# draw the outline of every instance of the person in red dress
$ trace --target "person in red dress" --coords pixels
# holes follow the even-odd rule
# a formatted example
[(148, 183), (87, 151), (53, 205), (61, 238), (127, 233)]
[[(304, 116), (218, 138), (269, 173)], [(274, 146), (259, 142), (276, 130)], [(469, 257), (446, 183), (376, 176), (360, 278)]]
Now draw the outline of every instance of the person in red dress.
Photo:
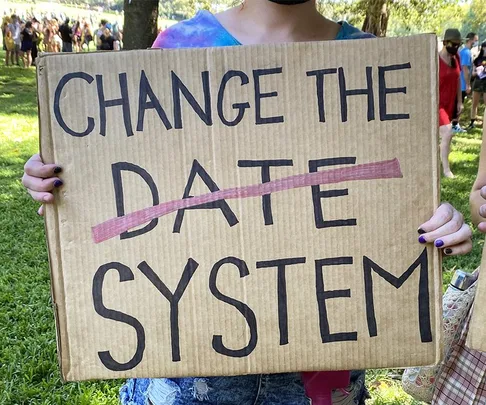
[(444, 175), (449, 178), (453, 178), (454, 176), (450, 169), (449, 158), (452, 136), (453, 138), (452, 120), (455, 115), (459, 115), (462, 111), (463, 107), (460, 76), (461, 66), (458, 51), (462, 43), (462, 38), (459, 30), (455, 29), (447, 29), (443, 39), (443, 47), (439, 54), (439, 116), (440, 136), (441, 140), (440, 149), (441, 158)]

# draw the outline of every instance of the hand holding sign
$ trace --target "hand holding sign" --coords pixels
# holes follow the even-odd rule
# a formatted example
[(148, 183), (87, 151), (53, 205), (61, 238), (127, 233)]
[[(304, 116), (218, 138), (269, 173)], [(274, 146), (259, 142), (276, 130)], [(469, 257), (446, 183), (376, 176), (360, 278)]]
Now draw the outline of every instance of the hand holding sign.
[[(22, 183), (34, 200), (44, 203), (54, 203), (54, 197), (51, 191), (56, 188), (60, 187), (64, 184), (56, 175), (62, 171), (61, 167), (55, 164), (44, 164), (39, 154), (34, 154), (26, 163), (24, 167), (24, 174), (22, 178)], [(40, 206), (38, 213), (39, 215), (43, 215), (43, 206)]]
[(422, 225), (418, 232), (422, 235), (418, 238), (420, 243), (434, 243), (435, 246), (442, 249), (446, 255), (457, 255), (469, 253), (472, 248), (472, 239), (471, 241), (472, 232), (469, 226), (465, 224), (463, 215), (448, 203), (444, 203), (439, 207), (430, 220)]
[[(445, 205), (423, 226), (422, 247), (415, 231), (439, 205), (437, 169), (436, 74), (431, 74), (436, 60), (436, 38), (424, 35), (416, 52), (397, 55), (392, 49), (409, 49), (418, 39), (392, 39), (379, 42), (339, 44), (341, 52), (332, 52), (333, 44), (281, 44), (250, 48), (212, 49), (86, 55), (73, 65), (70, 55), (50, 55), (40, 60), (39, 76), (42, 156), (45, 162), (63, 162), (62, 191), (57, 197), (55, 173), (40, 173), (43, 163), (36, 157), (23, 182), (36, 199), (56, 200), (55, 209), (45, 210), (63, 377), (67, 380), (102, 378), (212, 376), (417, 365), (436, 362), (439, 351), (440, 260), (437, 250), (465, 245), (470, 234), (459, 213)], [(115, 72), (99, 72), (105, 61), (121, 68)], [(360, 64), (346, 56), (357, 52), (364, 56)], [(73, 93), (81, 101), (75, 109), (68, 101)], [(430, 89), (431, 98), (423, 98), (424, 89)]]
[[(480, 206), (479, 211), (479, 215), (486, 220), (486, 204), (484, 204)], [(480, 222), (478, 225), (478, 230), (482, 232), (482, 233), (486, 233), (486, 222)], [(480, 192), (480, 196), (484, 199), (486, 200), (486, 186), (485, 186), (481, 188)]]
[[(472, 232), (470, 228), (464, 221), (464, 216), (449, 203), (443, 203), (436, 211), (430, 220), (420, 226), (418, 231), (421, 235), (418, 241), (423, 244), (432, 243), (438, 248), (443, 249), (444, 253), (450, 256), (466, 254), (470, 252), (472, 248), (472, 242), (471, 240)], [(26, 162), (24, 174), (21, 181), (34, 200), (45, 203), (53, 203), (55, 202), (52, 190), (63, 185), (63, 181), (54, 175), (60, 173), (62, 169), (57, 164), (44, 164), (39, 154), (35, 154)], [(486, 219), (486, 204), (480, 207), (480, 215)], [(480, 223), (478, 227), (482, 232), (486, 232), (486, 223)], [(481, 189), (481, 195), (486, 201), (486, 186)], [(41, 206), (38, 213), (43, 216), (43, 206)]]

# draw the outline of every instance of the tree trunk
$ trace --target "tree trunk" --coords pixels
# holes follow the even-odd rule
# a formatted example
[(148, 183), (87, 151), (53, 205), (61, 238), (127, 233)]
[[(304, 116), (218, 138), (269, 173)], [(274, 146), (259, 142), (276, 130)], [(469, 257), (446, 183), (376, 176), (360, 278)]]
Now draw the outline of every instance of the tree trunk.
[(128, 50), (137, 49), (145, 49), (151, 47), (157, 35), (157, 25), (159, 0), (124, 0), (124, 16), (123, 39), (124, 49)]
[(366, 15), (362, 30), (365, 32), (371, 33), (379, 37), (382, 37), (386, 36), (387, 29), (389, 17), (389, 13), (388, 9), (387, 0), (368, 0), (367, 3)]

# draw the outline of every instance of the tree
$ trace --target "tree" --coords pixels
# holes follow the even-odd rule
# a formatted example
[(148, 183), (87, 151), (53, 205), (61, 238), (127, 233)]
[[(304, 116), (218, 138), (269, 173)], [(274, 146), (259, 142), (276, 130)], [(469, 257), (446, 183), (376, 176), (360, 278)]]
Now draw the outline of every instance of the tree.
[(124, 28), (123, 37), (124, 49), (128, 50), (137, 49), (145, 49), (151, 47), (157, 35), (157, 24), (159, 0), (124, 0)]
[(388, 9), (389, 1), (385, 0), (370, 0), (363, 2), (363, 7), (366, 7), (365, 19), (363, 24), (362, 31), (371, 33), (379, 37), (386, 36), (388, 26), (389, 14)]
[(420, 15), (416, 10), (412, 15), (409, 13), (403, 16), (394, 14), (390, 22), (387, 35), (396, 36), (401, 36), (421, 33), (422, 32), (433, 32), (441, 37), (447, 28), (456, 28), (460, 29), (464, 36), (471, 30), (467, 28), (461, 29), (465, 21), (472, 21), (466, 17), (469, 9), (469, 5), (465, 3), (452, 3), (450, 4), (442, 5), (436, 12), (425, 15)]
[(357, 3), (357, 7), (361, 8), (365, 13), (365, 18), (362, 30), (378, 36), (386, 36), (391, 15), (393, 13), (394, 18), (401, 21), (402, 25), (410, 29), (413, 26), (420, 27), (426, 31), (426, 25), (430, 25), (432, 19), (436, 19), (439, 12), (445, 8), (452, 5), (457, 5), (457, 0), (361, 0)]
[(213, 12), (217, 12), (240, 3), (240, 0), (160, 0), (160, 15), (161, 15), (169, 19), (174, 19), (178, 20), (190, 18), (198, 11), (203, 9), (208, 10)]
[(466, 20), (463, 27), (463, 30), (469, 32), (475, 32), (479, 34), (480, 38), (484, 39), (486, 35), (486, 0), (472, 0), (467, 16)]
[(188, 18), (193, 12), (190, 2), (190, 0), (164, 0), (160, 1), (159, 10), (160, 15), (161, 15), (168, 19), (179, 20)]
[[(360, 0), (353, 2), (349, 0), (318, 0), (319, 9), (323, 11), (327, 11), (331, 9), (345, 10), (345, 18), (356, 25), (362, 24), (362, 30), (378, 36), (386, 36), (392, 19), (395, 25), (399, 25), (402, 31), (411, 32), (415, 29), (425, 31), (430, 31), (430, 27), (440, 11), (446, 7), (457, 6), (457, 0)], [(334, 17), (330, 14), (325, 14), (331, 18)], [(484, 0), (473, 0), (476, 1), (486, 1)]]
[(353, 0), (318, 0), (316, 4), (318, 10), (321, 14), (334, 21), (346, 21), (353, 25), (358, 26), (362, 24), (364, 17), (361, 11), (358, 10), (357, 11)]
[[(124, 49), (142, 49), (149, 48), (153, 43), (157, 35), (157, 25), (159, 13), (159, 0), (124, 0), (124, 30), (123, 34), (124, 44)], [(233, 4), (236, 0), (221, 0), (217, 1), (203, 0), (162, 0), (160, 3), (160, 14), (167, 18), (179, 20), (192, 17), (199, 10), (204, 9), (216, 11), (221, 7), (225, 7)]]

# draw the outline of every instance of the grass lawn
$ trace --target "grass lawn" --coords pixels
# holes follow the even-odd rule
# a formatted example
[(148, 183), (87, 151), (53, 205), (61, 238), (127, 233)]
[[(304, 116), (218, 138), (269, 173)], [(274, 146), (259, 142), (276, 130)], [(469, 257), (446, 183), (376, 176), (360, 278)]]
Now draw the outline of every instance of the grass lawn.
[[(24, 163), (38, 148), (38, 134), (37, 107), (35, 93), (35, 71), (14, 67), (6, 68), (3, 64), (4, 53), (0, 52), (0, 227), (0, 334), (0, 404), (25, 404), (96, 405), (117, 404), (117, 394), (121, 381), (61, 384), (56, 354), (54, 317), (51, 308), (49, 274), (42, 219), (36, 214), (37, 206), (29, 197), (20, 183)], [(468, 196), (476, 174), (481, 140), (481, 130), (475, 130), (470, 133), (455, 137), (452, 156), (453, 162), (452, 169), (458, 178), (442, 181), (442, 200), (450, 202), (463, 212), (469, 220)], [(371, 405), (395, 404), (406, 405), (418, 404), (401, 390), (399, 384), (393, 377), (396, 372), (385, 370), (369, 371), (368, 382), (374, 398), (367, 403)], [(444, 259), (445, 275), (444, 280), (445, 286), (456, 268), (472, 270), (479, 264), (481, 251), (482, 239), (476, 232), (473, 253), (465, 257)]]
[(0, 405), (22, 404), (97, 405), (117, 404), (117, 393), (120, 382), (78, 383), (61, 384), (57, 361), (55, 329), (51, 307), (49, 274), (42, 219), (36, 213), (36, 205), (24, 191), (20, 181), (24, 163), (38, 148), (38, 133), (37, 106), (35, 92), (35, 69), (26, 70), (15, 67), (6, 68), (3, 64), (4, 53), (0, 52), (0, 230), (0, 320)]

